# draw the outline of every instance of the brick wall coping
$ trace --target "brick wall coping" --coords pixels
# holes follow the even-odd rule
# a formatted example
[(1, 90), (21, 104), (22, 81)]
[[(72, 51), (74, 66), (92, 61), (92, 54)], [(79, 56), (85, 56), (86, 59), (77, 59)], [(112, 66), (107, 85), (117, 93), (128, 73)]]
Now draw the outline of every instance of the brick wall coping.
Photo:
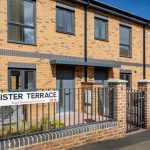
[(110, 121), (106, 122), (94, 124), (83, 126), (75, 127), (73, 128), (63, 129), (59, 131), (53, 131), (44, 133), (36, 134), (30, 136), (26, 136), (18, 138), (16, 138), (8, 140), (4, 140), (0, 142), (0, 150), (4, 150), (13, 149), (26, 146), (29, 146), (40, 143), (45, 142), (56, 139), (64, 138), (64, 137), (76, 135), (85, 133), (97, 130), (111, 127), (116, 126), (117, 126), (117, 122), (115, 121)]
[(115, 79), (111, 79), (107, 81), (109, 82), (107, 83), (127, 83), (128, 81), (127, 80)]
[(87, 84), (92, 85), (90, 84), (95, 85), (103, 85), (103, 83), (101, 82), (96, 82), (90, 81), (92, 82), (81, 82), (81, 84)]
[(146, 79), (142, 80), (139, 80), (138, 83), (150, 83), (150, 80)]

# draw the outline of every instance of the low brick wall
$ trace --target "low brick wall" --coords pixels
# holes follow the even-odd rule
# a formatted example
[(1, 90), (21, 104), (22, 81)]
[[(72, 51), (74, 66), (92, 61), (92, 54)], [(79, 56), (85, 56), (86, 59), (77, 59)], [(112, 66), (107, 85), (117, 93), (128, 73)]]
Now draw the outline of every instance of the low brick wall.
[(27, 136), (10, 140), (0, 141), (0, 150), (16, 149), (19, 150), (59, 150), (68, 149), (89, 143), (92, 143), (106, 140), (120, 138), (125, 136), (126, 134), (126, 81), (120, 80), (111, 80), (113, 81), (109, 81), (109, 85), (114, 87), (114, 117), (116, 121), (109, 121), (101, 123), (91, 124), (87, 124), (83, 126), (79, 126), (72, 128), (68, 128), (57, 131), (48, 131), (50, 132), (29, 136)]
[(119, 123), (115, 121), (112, 122), (100, 123), (86, 126), (73, 128), (69, 129), (41, 134), (24, 137), (0, 142), (0, 149), (5, 150), (11, 149), (22, 150), (55, 150), (59, 149), (63, 150), (64, 149), (68, 149), (89, 143), (93, 143), (95, 142), (107, 140), (112, 139), (120, 138), (125, 136), (125, 132), (124, 134), (123, 130), (119, 130), (121, 123)]

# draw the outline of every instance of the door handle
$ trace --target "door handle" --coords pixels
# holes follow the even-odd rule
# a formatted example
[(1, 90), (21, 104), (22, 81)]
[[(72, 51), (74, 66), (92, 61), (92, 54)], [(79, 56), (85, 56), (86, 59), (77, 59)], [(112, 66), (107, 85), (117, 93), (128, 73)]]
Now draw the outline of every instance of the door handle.
[(70, 95), (74, 93), (72, 92), (69, 92), (65, 93), (65, 95)]
[(65, 93), (65, 95), (69, 95), (69, 93)]

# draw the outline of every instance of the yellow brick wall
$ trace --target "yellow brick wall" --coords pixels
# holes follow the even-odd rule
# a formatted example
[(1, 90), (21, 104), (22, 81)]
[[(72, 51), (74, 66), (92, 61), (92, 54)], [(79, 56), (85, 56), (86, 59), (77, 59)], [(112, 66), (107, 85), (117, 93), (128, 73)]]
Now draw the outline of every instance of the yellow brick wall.
[[(59, 33), (56, 32), (56, 0), (36, 0), (36, 20), (37, 24), (36, 31), (37, 45), (32, 46), (28, 45), (16, 44), (7, 42), (7, 0), (0, 0), (1, 7), (0, 12), (0, 49), (8, 49), (12, 50), (33, 52), (40, 53), (52, 54), (64, 56), (71, 56), (83, 58), (84, 56), (84, 9), (81, 5), (69, 2), (75, 7), (75, 35), (71, 35)], [(88, 14), (88, 58), (118, 61), (136, 63), (143, 63), (143, 57), (142, 53), (143, 49), (143, 30), (142, 26), (132, 22), (118, 18), (118, 17), (106, 14), (96, 10), (90, 8)], [(37, 88), (44, 88), (55, 87), (56, 83), (55, 76), (56, 78), (56, 66), (50, 65), (48, 59), (27, 58), (21, 57), (14, 57), (0, 56), (0, 60), (1, 64), (0, 69), (1, 69), (0, 80), (2, 84), (1, 89), (7, 89), (8, 85), (7, 84), (7, 66), (8, 62), (28, 62), (37, 64), (37, 78), (36, 76), (37, 84)], [(119, 26), (120, 22), (126, 22), (132, 25), (132, 58), (127, 58), (119, 57)], [(94, 14), (97, 13), (108, 17), (108, 37), (109, 41), (107, 42), (94, 39)], [(132, 77), (133, 83), (133, 87), (136, 88), (137, 80), (142, 79), (143, 68), (136, 66), (121, 66), (121, 69), (130, 69), (133, 73)], [(109, 70), (109, 78), (118, 78), (121, 76), (119, 75), (120, 69), (118, 68), (114, 68)], [(80, 81), (84, 80), (83, 75), (80, 80), (77, 76), (77, 83), (76, 87), (80, 86)], [(90, 77), (94, 76), (94, 69), (90, 68), (91, 72)], [(147, 63), (150, 63), (149, 57), (149, 52), (147, 52)], [(150, 30), (147, 34), (147, 41), (149, 41), (150, 35)], [(150, 73), (147, 71), (147, 78), (150, 79)], [(94, 77), (87, 80), (90, 81), (94, 81)], [(150, 50), (150, 47), (147, 43), (147, 49)], [(83, 74), (83, 67), (81, 67), (80, 70)]]
[[(114, 16), (106, 14), (103, 13), (98, 11), (94, 11), (93, 9), (90, 9), (88, 13), (88, 57), (91, 58), (99, 59), (112, 60), (118, 61), (142, 63), (143, 57), (142, 53), (143, 49), (143, 30), (142, 26), (126, 20), (120, 19)], [(119, 30), (119, 26), (121, 22), (125, 22), (131, 25), (132, 27), (132, 58), (129, 58), (119, 57), (120, 55), (120, 50), (119, 43), (120, 45), (119, 38), (120, 33)], [(94, 38), (94, 15), (95, 13), (108, 17), (108, 42), (104, 41), (96, 40)]]
[[(118, 18), (118, 17), (103, 13), (102, 12), (91, 9), (90, 9), (88, 13), (88, 58), (117, 61), (125, 62), (138, 63), (142, 64), (143, 62), (143, 29), (142, 25), (139, 25), (129, 21)], [(130, 24), (132, 27), (132, 57), (130, 58), (120, 57), (120, 49), (119, 42), (120, 44), (120, 39), (119, 34), (120, 36), (119, 27), (119, 26), (121, 22), (124, 22)], [(95, 13), (98, 14), (108, 17), (108, 41), (102, 41), (94, 39), (94, 15)], [(120, 78), (120, 69), (132, 70), (132, 83), (133, 88), (137, 88), (137, 82), (138, 80), (143, 78), (143, 69), (142, 67), (134, 66), (130, 66), (122, 65), (121, 68), (114, 68), (109, 70), (109, 78)]]
[[(150, 28), (147, 27), (146, 30), (146, 64), (150, 64), (150, 43), (149, 45), (150, 41)], [(146, 78), (150, 80), (150, 67), (147, 67), (146, 70)]]
[(75, 35), (71, 35), (59, 33), (56, 32), (56, 1), (54, 0), (37, 0), (36, 3), (36, 20), (37, 26), (36, 30), (37, 40), (37, 45), (35, 46), (18, 44), (8, 43), (7, 40), (7, 1), (0, 0), (3, 7), (1, 8), (4, 8), (0, 10), (1, 17), (0, 22), (1, 26), (0, 43), (0, 48), (8, 49), (12, 49), (20, 51), (37, 52), (41, 53), (39, 52), (50, 54), (61, 55), (70, 56), (74, 56), (83, 57), (84, 53), (83, 48), (84, 50), (84, 18), (83, 20), (84, 14), (83, 7), (79, 5), (75, 4), (75, 25), (76, 23), (75, 30)]
[(36, 64), (36, 88), (39, 89), (43, 89), (56, 88), (56, 67), (55, 65), (51, 65), (49, 64), (49, 60), (44, 59), (42, 60), (33, 58), (15, 57), (0, 56), (1, 63), (0, 67), (1, 71), (0, 76), (0, 80), (1, 84), (0, 89), (1, 90), (5, 89), (6, 91), (8, 88), (8, 81), (7, 83), (8, 77), (8, 62), (14, 62), (15, 59), (15, 62), (34, 63)]

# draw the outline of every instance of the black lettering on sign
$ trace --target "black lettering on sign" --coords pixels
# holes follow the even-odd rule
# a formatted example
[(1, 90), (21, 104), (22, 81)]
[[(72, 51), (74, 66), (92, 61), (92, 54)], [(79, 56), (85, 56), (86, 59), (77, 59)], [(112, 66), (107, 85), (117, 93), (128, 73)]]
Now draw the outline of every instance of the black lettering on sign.
[(10, 100), (12, 100), (14, 96), (14, 94), (9, 94)]
[(19, 93), (21, 94), (18, 94), (18, 99), (23, 99), (23, 94)]
[(8, 100), (8, 95), (6, 94), (3, 95), (3, 100)]
[(40, 93), (40, 98), (44, 98), (44, 93)]
[(49, 98), (49, 94), (47, 93), (45, 93), (45, 98)]
[(39, 98), (39, 93), (34, 93), (36, 94), (32, 93), (33, 94), (35, 95), (34, 98)]
[(30, 98), (31, 93), (27, 93), (27, 96), (29, 100)]
[(14, 94), (14, 100), (17, 100), (18, 98), (18, 94)]

